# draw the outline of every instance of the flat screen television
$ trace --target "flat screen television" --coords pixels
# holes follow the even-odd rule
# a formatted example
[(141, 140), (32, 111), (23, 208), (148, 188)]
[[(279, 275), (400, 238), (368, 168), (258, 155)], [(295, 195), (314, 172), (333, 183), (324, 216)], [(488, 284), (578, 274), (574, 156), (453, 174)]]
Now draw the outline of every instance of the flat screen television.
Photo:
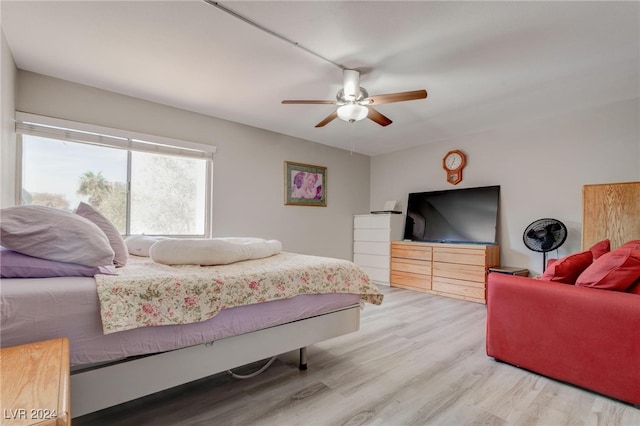
[(410, 193), (408, 198), (404, 240), (430, 242), (461, 243), (493, 244), (497, 243), (497, 227), (500, 186), (481, 187), (416, 193)]

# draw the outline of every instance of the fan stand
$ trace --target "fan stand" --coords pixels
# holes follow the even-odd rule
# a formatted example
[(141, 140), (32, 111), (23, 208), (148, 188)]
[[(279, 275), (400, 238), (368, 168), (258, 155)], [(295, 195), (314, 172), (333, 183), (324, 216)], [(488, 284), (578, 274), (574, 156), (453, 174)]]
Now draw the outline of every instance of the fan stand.
[(543, 273), (545, 272), (547, 263), (547, 252), (543, 252), (543, 267), (542, 269)]

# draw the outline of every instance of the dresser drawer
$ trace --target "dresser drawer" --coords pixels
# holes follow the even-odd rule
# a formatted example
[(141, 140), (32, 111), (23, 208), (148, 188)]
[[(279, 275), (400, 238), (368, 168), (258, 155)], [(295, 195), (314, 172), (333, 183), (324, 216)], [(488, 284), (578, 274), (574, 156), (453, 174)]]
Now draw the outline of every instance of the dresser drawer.
[(389, 257), (381, 255), (374, 255), (354, 253), (354, 263), (355, 263), (361, 266), (366, 266), (380, 268), (389, 269)]
[(432, 260), (432, 248), (428, 247), (398, 243), (392, 243), (391, 256), (396, 258), (415, 259), (415, 260), (430, 261)]
[(439, 263), (433, 262), (433, 273), (434, 277), (440, 277), (460, 280), (473, 281), (484, 284), (486, 279), (486, 271), (484, 266), (469, 265), (463, 264)]
[(376, 242), (354, 241), (354, 253), (367, 254), (383, 255), (388, 257), (390, 254), (390, 244), (387, 242)]
[(413, 288), (423, 290), (427, 290), (431, 289), (431, 277), (427, 275), (417, 274), (405, 272), (392, 271), (390, 280), (392, 286), (405, 287)]
[(391, 270), (395, 272), (406, 272), (425, 275), (430, 276), (431, 274), (432, 266), (431, 262), (419, 260), (399, 258), (391, 258)]
[(459, 264), (478, 265), (484, 267), (486, 263), (485, 250), (478, 250), (462, 248), (457, 249), (455, 248), (441, 248), (437, 247), (433, 249), (433, 262), (441, 262)]
[(362, 216), (354, 216), (354, 229), (389, 229), (391, 226), (390, 215), (364, 215)]
[(443, 278), (433, 277), (432, 290), (438, 292), (459, 296), (466, 299), (474, 299), (484, 302), (485, 296), (485, 290), (484, 286), (478, 286), (477, 283), (471, 282), (466, 283), (458, 280), (450, 280)]
[(354, 232), (354, 241), (385, 242), (389, 243), (390, 239), (390, 229), (355, 229)]

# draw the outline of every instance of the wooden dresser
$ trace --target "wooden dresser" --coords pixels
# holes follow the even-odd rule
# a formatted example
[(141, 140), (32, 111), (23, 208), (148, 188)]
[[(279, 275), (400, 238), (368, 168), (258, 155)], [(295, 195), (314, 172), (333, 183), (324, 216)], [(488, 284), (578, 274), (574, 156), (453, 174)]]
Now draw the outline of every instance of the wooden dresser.
[(69, 358), (69, 343), (67, 338), (55, 339), (0, 349), (0, 366), (2, 382), (2, 391), (0, 395), (0, 405), (2, 409), (2, 425), (57, 425), (70, 425)]
[(391, 245), (391, 267), (390, 282), (392, 287), (399, 287), (431, 293), (481, 303), (486, 303), (486, 278), (489, 268), (499, 266), (499, 245), (453, 244), (394, 241)]

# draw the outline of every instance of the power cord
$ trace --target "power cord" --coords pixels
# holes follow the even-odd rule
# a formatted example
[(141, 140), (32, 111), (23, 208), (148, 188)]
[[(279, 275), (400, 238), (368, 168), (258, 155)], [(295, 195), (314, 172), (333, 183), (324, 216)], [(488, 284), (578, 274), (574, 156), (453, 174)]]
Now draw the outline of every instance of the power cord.
[(277, 358), (275, 356), (268, 360), (266, 364), (258, 370), (252, 373), (245, 375), (241, 375), (237, 374), (230, 370), (226, 370), (233, 378), (240, 379), (247, 379), (252, 378), (260, 374), (266, 370)]

